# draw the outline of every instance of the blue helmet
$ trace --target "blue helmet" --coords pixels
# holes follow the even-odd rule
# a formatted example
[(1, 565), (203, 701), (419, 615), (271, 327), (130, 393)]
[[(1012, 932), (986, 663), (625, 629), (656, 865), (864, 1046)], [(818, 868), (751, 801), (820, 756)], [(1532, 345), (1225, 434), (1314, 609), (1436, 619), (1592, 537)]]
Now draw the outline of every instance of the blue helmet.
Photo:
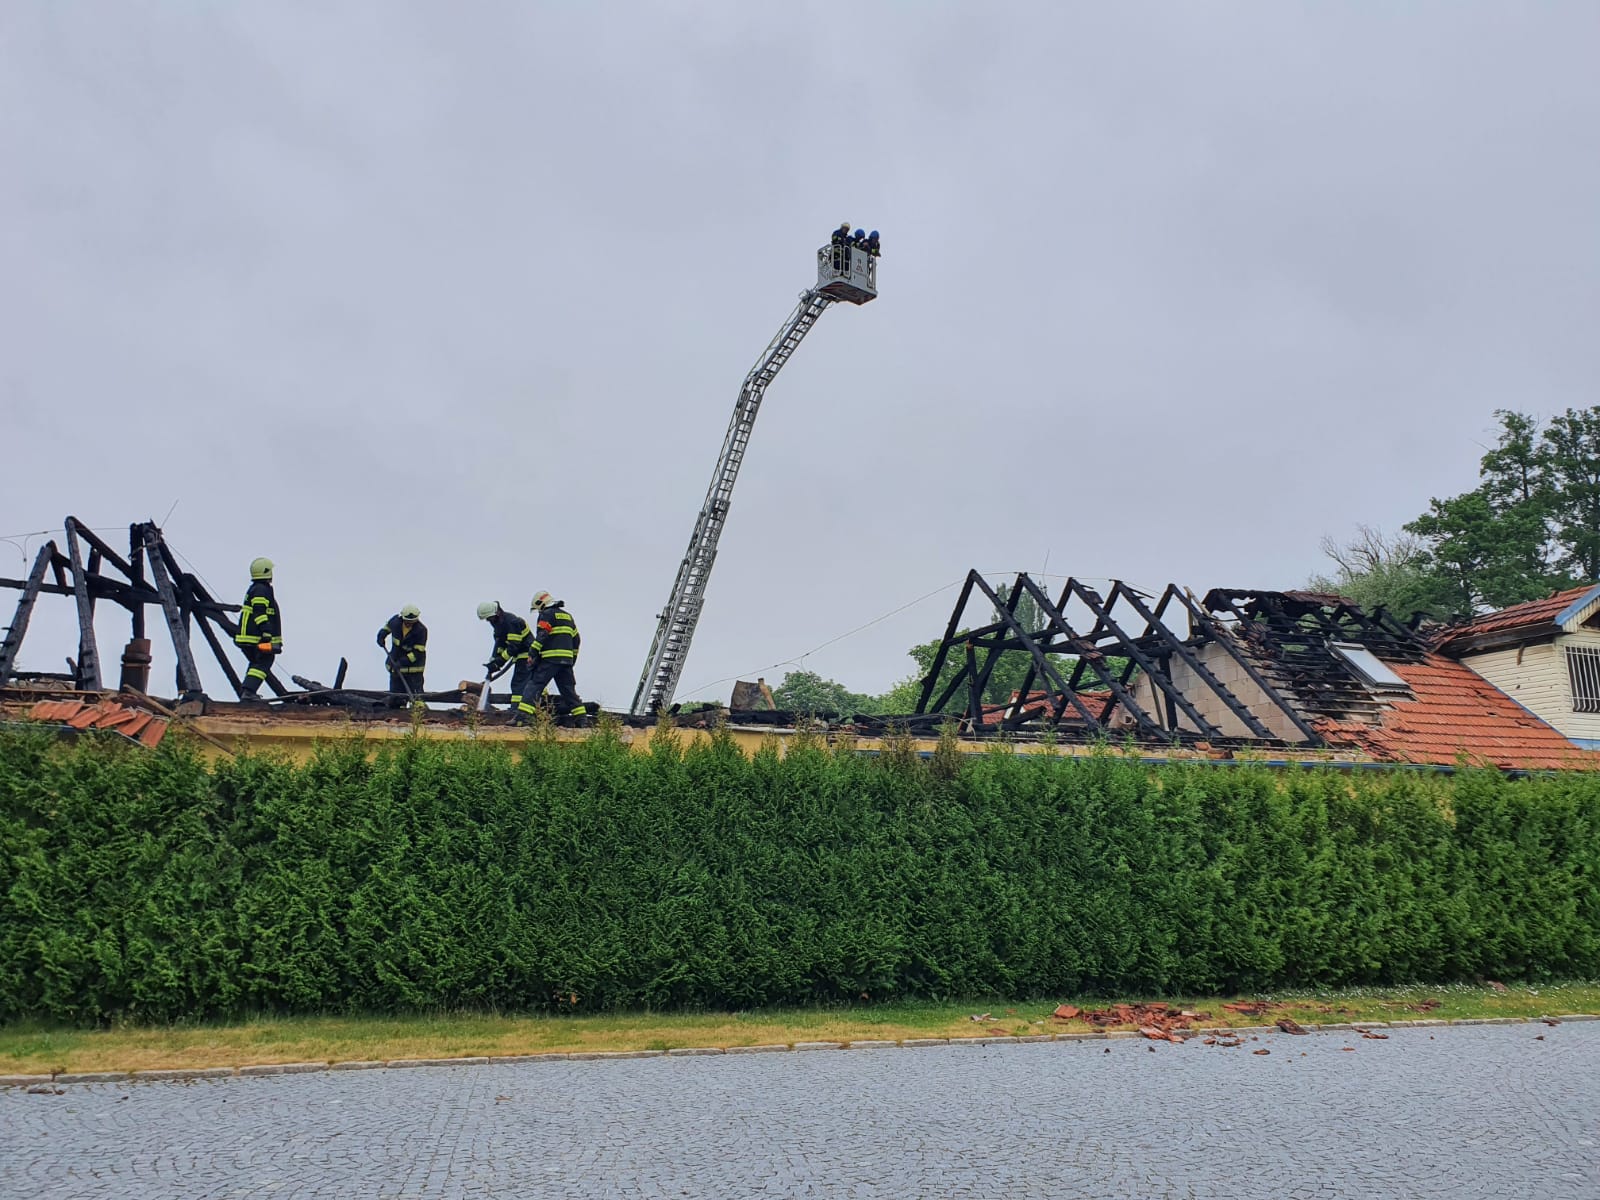
[(875, 240), (879, 239), (879, 232), (875, 230), (869, 234), (869, 240)]

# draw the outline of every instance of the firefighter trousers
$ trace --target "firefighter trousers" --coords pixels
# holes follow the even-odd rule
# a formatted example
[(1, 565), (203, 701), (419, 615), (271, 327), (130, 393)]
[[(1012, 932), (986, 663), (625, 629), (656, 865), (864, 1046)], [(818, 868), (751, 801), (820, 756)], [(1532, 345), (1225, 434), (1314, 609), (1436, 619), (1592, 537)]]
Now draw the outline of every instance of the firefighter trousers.
[(573, 663), (569, 660), (540, 660), (532, 669), (519, 706), (523, 714), (531, 714), (546, 688), (553, 682), (559, 692), (559, 700), (555, 707), (556, 715), (587, 715), (587, 710), (576, 689)]
[(532, 669), (532, 665), (528, 656), (525, 655), (514, 660), (510, 684), (510, 691), (511, 703), (514, 709), (524, 700), (525, 692)]
[(243, 695), (254, 696), (260, 687), (266, 680), (275, 655), (269, 651), (263, 651), (257, 646), (246, 646), (244, 650), (248, 666), (243, 682)]

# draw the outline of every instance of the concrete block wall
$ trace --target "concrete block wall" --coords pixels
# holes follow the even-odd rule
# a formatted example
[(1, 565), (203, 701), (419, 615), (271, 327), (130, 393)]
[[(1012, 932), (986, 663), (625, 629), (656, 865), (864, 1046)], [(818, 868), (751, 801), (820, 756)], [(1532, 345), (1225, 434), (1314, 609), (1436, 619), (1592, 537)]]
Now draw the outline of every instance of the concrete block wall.
[[(1211, 643), (1195, 648), (1195, 655), (1217, 680), (1277, 738), (1291, 743), (1305, 740), (1276, 702), (1249, 677), (1222, 645)], [(1185, 662), (1174, 657), (1171, 667), (1171, 681), (1191, 704), (1225, 736), (1243, 738), (1257, 736)], [(1153, 713), (1165, 714), (1166, 698), (1147, 677), (1141, 676), (1134, 694), (1139, 703)], [(1190, 732), (1198, 732), (1193, 722), (1180, 709), (1177, 713), (1178, 729)]]

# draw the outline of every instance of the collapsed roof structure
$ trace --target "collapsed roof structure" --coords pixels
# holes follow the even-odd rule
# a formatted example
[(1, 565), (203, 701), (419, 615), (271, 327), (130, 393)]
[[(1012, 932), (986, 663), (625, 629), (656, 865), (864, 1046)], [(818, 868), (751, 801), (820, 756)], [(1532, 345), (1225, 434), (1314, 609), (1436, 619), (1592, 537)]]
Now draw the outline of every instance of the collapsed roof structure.
[[(1174, 583), (1153, 596), (1118, 580), (1105, 592), (1072, 578), (1053, 596), (1025, 572), (1000, 589), (972, 570), (966, 578), (911, 714), (835, 714), (830, 724), (868, 734), (894, 727), (926, 732), (958, 715), (965, 736), (1127, 741), (1166, 754), (1176, 746), (1202, 755), (1285, 757), (1291, 751), (1391, 762), (1450, 764), (1462, 759), (1512, 769), (1600, 768), (1600, 586), (1578, 589), (1453, 626), (1429, 628), (1319, 592), (1214, 587), (1202, 597)], [(109, 700), (93, 623), (97, 604), (113, 604), (128, 612), (131, 636), (122, 658), (120, 689), (159, 715), (228, 717), (239, 706), (205, 696), (191, 639), (196, 628), (236, 695), (242, 682), (230, 654), (239, 606), (218, 601), (180, 560), (152, 521), (129, 525), (127, 556), (70, 516), (61, 539), (42, 546), (26, 579), (0, 579), (21, 594), (0, 646), (0, 699), (9, 709), (43, 703), (42, 720), (68, 695), (80, 702), (62, 725), (128, 730), (136, 720)], [(425, 722), (439, 731), (475, 730), (476, 682), (420, 697), (440, 707), (395, 716), (388, 691), (345, 689), (343, 661), (331, 686), (292, 675), (293, 690), (269, 675), (273, 708), (258, 720), (285, 726), (356, 716), (375, 721)], [(78, 647), (65, 672), (18, 671), (18, 655), (36, 603), (46, 594), (71, 598), (77, 617)], [(775, 729), (795, 726), (802, 715), (777, 710), (769, 689), (760, 684), (736, 690), (735, 709), (685, 719)], [(151, 658), (145, 610), (155, 608), (176, 657), (176, 712), (147, 696)], [(1005, 655), (1024, 667), (1019, 687), (996, 704), (990, 682)], [(626, 725), (649, 726), (655, 716), (620, 715)], [(964, 625), (971, 605), (983, 613), (981, 625)]]
[[(193, 573), (184, 571), (154, 521), (129, 525), (127, 558), (77, 518), (68, 515), (64, 523), (65, 552), (51, 539), (39, 549), (26, 580), (0, 579), (0, 586), (21, 592), (12, 620), (0, 645), (0, 688), (20, 675), (15, 666), (38, 599), (46, 593), (73, 597), (79, 634), (76, 656), (67, 659), (68, 672), (27, 672), (28, 682), (63, 681), (82, 691), (102, 690), (102, 663), (94, 627), (95, 607), (103, 602), (119, 605), (129, 613), (131, 636), (122, 660), (122, 685), (143, 691), (147, 688), (151, 645), (146, 636), (146, 608), (155, 607), (167, 629), (176, 659), (176, 686), (181, 698), (200, 697), (203, 687), (191, 643), (191, 629), (197, 628), (237, 694), (241, 681), (223, 646), (232, 644), (240, 606), (218, 602)], [(268, 686), (280, 696), (286, 689), (269, 671)]]
[[(147, 609), (154, 608), (167, 634), (175, 659), (175, 688), (178, 701), (196, 703), (207, 701), (192, 636), (196, 629), (236, 697), (243, 691), (239, 668), (231, 656), (241, 606), (216, 600), (195, 572), (185, 570), (154, 521), (129, 524), (126, 557), (81, 520), (67, 516), (61, 542), (49, 540), (39, 549), (26, 579), (0, 578), (0, 587), (20, 593), (12, 618), (0, 643), (0, 689), (38, 687), (96, 693), (109, 688), (95, 628), (97, 606), (111, 603), (127, 611), (131, 633), (121, 657), (118, 689), (142, 694), (149, 689), (152, 641), (147, 635)], [(76, 653), (65, 658), (66, 672), (19, 670), (19, 655), (38, 602), (44, 595), (60, 595), (73, 600), (78, 635)], [(293, 675), (290, 688), (268, 667), (266, 684), (273, 697), (309, 704), (327, 704), (376, 710), (388, 704), (388, 692), (343, 688), (346, 664), (341, 660), (332, 687)], [(459, 689), (427, 697), (452, 702), (462, 699)]]
[[(1385, 761), (1448, 764), (1461, 758), (1510, 768), (1533, 769), (1600, 765), (1600, 757), (1588, 753), (1486, 679), (1438, 651), (1439, 634), (1378, 609), (1368, 612), (1339, 594), (1214, 587), (1202, 599), (1173, 583), (1155, 597), (1115, 580), (1106, 594), (1070, 577), (1054, 599), (1024, 572), (1002, 591), (970, 571), (922, 688), (916, 721), (934, 723), (952, 699), (959, 699), (965, 726), (978, 736), (1049, 731), (1066, 738), (1131, 737), (1139, 741), (1223, 749), (1299, 747), (1351, 752)], [(1003, 654), (1027, 654), (1025, 680), (1010, 704), (984, 703), (985, 689)], [(962, 626), (973, 597), (987, 600), (990, 620), (976, 627)], [(1024, 608), (1039, 615), (1036, 627), (1026, 627), (1016, 614)]]

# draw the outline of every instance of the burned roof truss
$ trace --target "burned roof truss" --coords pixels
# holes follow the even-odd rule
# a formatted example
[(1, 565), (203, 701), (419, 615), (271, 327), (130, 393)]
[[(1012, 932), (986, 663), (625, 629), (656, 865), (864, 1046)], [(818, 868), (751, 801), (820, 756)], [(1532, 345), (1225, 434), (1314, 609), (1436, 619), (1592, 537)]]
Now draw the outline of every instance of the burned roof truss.
[[(64, 551), (54, 539), (38, 550), (26, 580), (0, 578), (0, 586), (21, 592), (10, 625), (0, 646), (0, 686), (32, 680), (65, 681), (82, 690), (96, 691), (102, 688), (102, 666), (94, 625), (96, 606), (102, 602), (115, 603), (129, 612), (131, 633), (129, 648), (122, 661), (122, 685), (144, 691), (148, 682), (148, 642), (146, 638), (146, 608), (156, 608), (170, 638), (176, 658), (176, 685), (181, 698), (199, 698), (204, 692), (190, 639), (196, 627), (237, 695), (242, 683), (224, 648), (233, 642), (239, 606), (220, 603), (193, 573), (184, 571), (153, 521), (129, 525), (127, 557), (78, 520), (69, 516), (64, 523)], [(78, 628), (77, 655), (67, 659), (69, 673), (43, 672), (18, 673), (15, 665), (38, 599), (46, 593), (73, 597)], [(281, 682), (269, 671), (267, 684), (276, 696), (286, 694)]]
[[(1199, 683), (1258, 740), (1276, 740), (1269, 726), (1207, 665), (1198, 648), (1214, 640), (1309, 743), (1320, 740), (1310, 726), (1258, 669), (1249, 656), (1186, 591), (1172, 584), (1156, 600), (1116, 580), (1106, 594), (1070, 577), (1054, 600), (1026, 573), (1019, 573), (1003, 595), (974, 570), (968, 575), (921, 689), (917, 711), (923, 718), (939, 712), (954, 696), (965, 695), (964, 718), (974, 730), (1014, 731), (1037, 719), (1036, 710), (1017, 702), (999, 714), (984, 711), (983, 694), (1002, 653), (1022, 652), (1030, 659), (1018, 697), (1025, 700), (1037, 684), (1049, 698), (1042, 720), (1047, 727), (1059, 727), (1064, 719), (1094, 735), (1107, 736), (1113, 712), (1122, 712), (1140, 736), (1163, 740), (1230, 741), (1207, 713), (1215, 706), (1201, 704), (1172, 681), (1172, 663), (1180, 660)], [(976, 593), (990, 604), (992, 620), (978, 628), (961, 629), (967, 608)], [(1039, 628), (1026, 628), (1016, 615), (1025, 596), (1044, 621)], [(953, 652), (959, 656), (955, 674), (940, 688), (940, 678)], [(1149, 682), (1146, 690), (1132, 686), (1140, 675)], [(1092, 698), (1081, 694), (1086, 683), (1097, 688)], [(1071, 665), (1052, 661), (1052, 656), (1071, 656)]]
[(1339, 719), (1377, 719), (1385, 703), (1336, 648), (1341, 643), (1360, 645), (1384, 662), (1415, 663), (1423, 660), (1427, 648), (1413, 625), (1399, 621), (1380, 606), (1369, 613), (1340, 595), (1306, 592), (1216, 588), (1206, 594), (1202, 605), (1245, 645), (1274, 689), (1293, 696), (1302, 713)]

